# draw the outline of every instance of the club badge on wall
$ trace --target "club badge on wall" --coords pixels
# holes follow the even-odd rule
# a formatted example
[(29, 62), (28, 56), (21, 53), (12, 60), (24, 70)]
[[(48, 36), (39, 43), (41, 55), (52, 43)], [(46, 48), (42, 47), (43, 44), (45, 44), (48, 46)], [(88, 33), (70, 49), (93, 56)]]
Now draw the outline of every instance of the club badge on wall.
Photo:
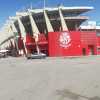
[(67, 47), (71, 46), (71, 38), (69, 33), (67, 32), (62, 32), (61, 34), (60, 32), (59, 40), (60, 46), (64, 48), (69, 48)]

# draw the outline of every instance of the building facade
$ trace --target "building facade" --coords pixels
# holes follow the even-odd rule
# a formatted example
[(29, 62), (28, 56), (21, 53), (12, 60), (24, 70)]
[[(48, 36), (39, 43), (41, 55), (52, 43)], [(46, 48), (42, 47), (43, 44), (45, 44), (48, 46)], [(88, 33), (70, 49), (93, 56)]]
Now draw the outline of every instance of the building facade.
[[(95, 55), (100, 53), (97, 48), (100, 46), (100, 40), (98, 36), (97, 35), (97, 31), (93, 30), (86, 30), (80, 27), (81, 24), (90, 18), (85, 15), (85, 12), (87, 12), (95, 8), (91, 7), (68, 7), (61, 6), (53, 8), (35, 9), (28, 9), (27, 11), (21, 12), (16, 12), (16, 16), (8, 18), (13, 22), (9, 24), (14, 37), (11, 41), (8, 47), (11, 48), (16, 48), (16, 49), (18, 52), (18, 54), (24, 54), (40, 52), (44, 53), (49, 56), (74, 56), (91, 55)], [(14, 39), (14, 45), (11, 44), (13, 44), (12, 42)]]

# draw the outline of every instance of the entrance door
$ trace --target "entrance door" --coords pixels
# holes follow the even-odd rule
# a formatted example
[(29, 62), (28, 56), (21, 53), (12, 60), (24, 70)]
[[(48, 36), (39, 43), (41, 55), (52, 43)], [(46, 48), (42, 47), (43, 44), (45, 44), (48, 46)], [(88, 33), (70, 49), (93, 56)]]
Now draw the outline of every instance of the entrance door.
[(86, 48), (82, 48), (82, 53), (85, 57), (86, 53)]
[(94, 55), (94, 46), (92, 45), (88, 45), (89, 55)]

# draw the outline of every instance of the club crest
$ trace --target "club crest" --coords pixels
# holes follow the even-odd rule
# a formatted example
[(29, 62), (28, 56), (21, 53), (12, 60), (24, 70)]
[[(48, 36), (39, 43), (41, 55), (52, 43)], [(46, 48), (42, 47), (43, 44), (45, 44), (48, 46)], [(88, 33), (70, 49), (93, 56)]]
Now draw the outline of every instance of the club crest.
[(71, 38), (69, 33), (67, 32), (62, 32), (60, 35), (59, 40), (61, 48), (62, 47), (66, 48), (70, 46), (71, 46)]

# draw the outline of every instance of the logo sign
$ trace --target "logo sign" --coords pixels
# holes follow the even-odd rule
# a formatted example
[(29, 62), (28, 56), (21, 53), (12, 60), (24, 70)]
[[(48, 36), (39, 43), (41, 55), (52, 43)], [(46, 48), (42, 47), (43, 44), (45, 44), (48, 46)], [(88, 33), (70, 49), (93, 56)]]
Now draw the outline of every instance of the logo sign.
[(62, 47), (66, 48), (70, 46), (71, 46), (71, 38), (69, 33), (67, 32), (62, 32), (60, 35), (59, 40), (61, 48)]

